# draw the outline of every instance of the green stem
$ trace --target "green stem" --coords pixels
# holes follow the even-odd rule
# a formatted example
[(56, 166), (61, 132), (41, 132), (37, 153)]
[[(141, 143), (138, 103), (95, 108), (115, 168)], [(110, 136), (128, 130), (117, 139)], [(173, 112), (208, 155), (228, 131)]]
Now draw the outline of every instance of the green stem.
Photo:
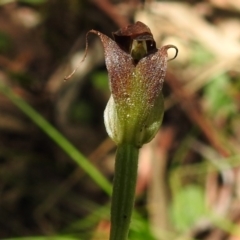
[(120, 145), (117, 149), (116, 155), (114, 184), (113, 187), (112, 201), (111, 212), (111, 225), (110, 240), (126, 240), (128, 235), (130, 223), (134, 202), (137, 173), (138, 161), (139, 149), (134, 146), (130, 145)]

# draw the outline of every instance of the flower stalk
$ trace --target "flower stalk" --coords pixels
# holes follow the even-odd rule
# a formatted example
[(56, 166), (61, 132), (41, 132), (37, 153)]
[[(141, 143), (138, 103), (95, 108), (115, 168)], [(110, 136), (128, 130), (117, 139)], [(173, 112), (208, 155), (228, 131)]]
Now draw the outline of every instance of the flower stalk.
[[(99, 37), (103, 45), (106, 65), (108, 72), (111, 96), (104, 112), (104, 122), (108, 134), (117, 145), (114, 182), (113, 189), (111, 213), (111, 223), (110, 240), (127, 240), (134, 201), (135, 190), (137, 175), (137, 169), (139, 149), (142, 145), (151, 141), (155, 136), (162, 122), (164, 111), (164, 101), (162, 93), (162, 89), (167, 66), (168, 57), (167, 50), (173, 47), (176, 51), (175, 55), (171, 60), (177, 57), (178, 49), (172, 45), (167, 45), (157, 49), (153, 36), (149, 28), (144, 24), (140, 22), (136, 23), (125, 27), (113, 33), (114, 40), (95, 30), (90, 30), (87, 34), (86, 39), (89, 33), (94, 33)], [(82, 61), (85, 59), (89, 42), (86, 41), (86, 50), (85, 55)], [(76, 69), (66, 78), (67, 79), (72, 76)]]
[(132, 212), (134, 203), (135, 190), (137, 177), (137, 171), (138, 161), (139, 149), (129, 144), (124, 144), (118, 146), (116, 154), (115, 165), (115, 172), (113, 190), (112, 196), (111, 215), (111, 225), (110, 240), (123, 240), (127, 239)]

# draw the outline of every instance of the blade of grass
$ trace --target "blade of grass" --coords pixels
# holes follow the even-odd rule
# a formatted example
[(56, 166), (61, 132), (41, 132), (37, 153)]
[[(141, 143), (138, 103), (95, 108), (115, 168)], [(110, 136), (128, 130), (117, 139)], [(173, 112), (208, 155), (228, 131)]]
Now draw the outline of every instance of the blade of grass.
[(43, 117), (23, 99), (14, 93), (11, 88), (7, 87), (6, 85), (0, 84), (0, 92), (4, 95), (10, 100), (23, 112), (40, 128), (64, 151), (66, 152), (68, 156), (72, 158), (102, 189), (109, 195), (111, 195), (111, 185), (107, 179), (92, 165), (90, 161), (81, 154), (60, 132), (55, 128)]

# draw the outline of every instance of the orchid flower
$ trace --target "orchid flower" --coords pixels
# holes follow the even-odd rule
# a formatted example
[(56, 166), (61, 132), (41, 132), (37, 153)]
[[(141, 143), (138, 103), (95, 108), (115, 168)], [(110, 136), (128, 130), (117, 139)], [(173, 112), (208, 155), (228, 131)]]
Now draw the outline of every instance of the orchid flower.
[(113, 187), (111, 213), (111, 223), (110, 240), (127, 240), (134, 201), (134, 197), (136, 184), (139, 148), (144, 144), (152, 140), (156, 134), (162, 122), (164, 111), (164, 101), (162, 93), (162, 89), (165, 75), (167, 69), (168, 55), (167, 50), (174, 47), (176, 54), (171, 60), (177, 57), (178, 49), (173, 45), (166, 45), (158, 49), (149, 28), (141, 22), (136, 22), (135, 24), (129, 25), (113, 33), (114, 40), (96, 30), (90, 30), (87, 35), (93, 33), (99, 36), (104, 48), (105, 60), (109, 78), (110, 89), (111, 95), (106, 107), (104, 114), (104, 121), (108, 135), (113, 139), (117, 146), (115, 169), (115, 174)]
[(113, 33), (114, 40), (95, 30), (89, 32), (96, 33), (100, 38), (104, 48), (106, 66), (108, 71), (111, 95), (104, 113), (104, 118), (106, 129), (109, 135), (115, 142), (118, 145), (126, 143), (132, 144), (137, 147), (141, 147), (145, 143), (151, 141), (158, 131), (162, 121), (164, 110), (164, 102), (162, 94), (162, 88), (167, 67), (168, 56), (167, 51), (170, 48), (174, 48), (176, 52), (175, 58), (178, 52), (176, 47), (172, 45), (166, 45), (157, 50), (151, 31), (146, 25), (141, 22), (137, 22), (118, 31)]

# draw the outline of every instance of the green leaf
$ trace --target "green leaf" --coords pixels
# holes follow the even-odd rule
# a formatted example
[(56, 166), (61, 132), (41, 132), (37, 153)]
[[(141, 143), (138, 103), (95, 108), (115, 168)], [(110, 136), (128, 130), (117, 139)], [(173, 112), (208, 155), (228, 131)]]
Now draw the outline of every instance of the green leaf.
[(205, 213), (204, 198), (203, 190), (199, 187), (195, 185), (190, 185), (181, 189), (176, 195), (173, 201), (171, 208), (171, 214), (174, 224), (178, 230), (184, 231), (188, 229)]
[(197, 43), (193, 43), (191, 48), (193, 52), (191, 62), (192, 64), (198, 66), (210, 61), (211, 60), (213, 59), (213, 55), (206, 49), (201, 45)]
[(106, 71), (102, 72), (96, 72), (91, 75), (91, 80), (94, 86), (98, 89), (104, 91), (104, 92), (109, 91), (108, 88), (109, 90), (108, 83), (108, 75)]
[(226, 116), (231, 114), (237, 112), (237, 108), (236, 104), (233, 100), (228, 90), (230, 89), (230, 81), (229, 77), (225, 74), (222, 74), (218, 75), (214, 78), (212, 80), (209, 84), (207, 84), (204, 90), (204, 94), (208, 105), (209, 110), (213, 115), (218, 114), (224, 115)]

